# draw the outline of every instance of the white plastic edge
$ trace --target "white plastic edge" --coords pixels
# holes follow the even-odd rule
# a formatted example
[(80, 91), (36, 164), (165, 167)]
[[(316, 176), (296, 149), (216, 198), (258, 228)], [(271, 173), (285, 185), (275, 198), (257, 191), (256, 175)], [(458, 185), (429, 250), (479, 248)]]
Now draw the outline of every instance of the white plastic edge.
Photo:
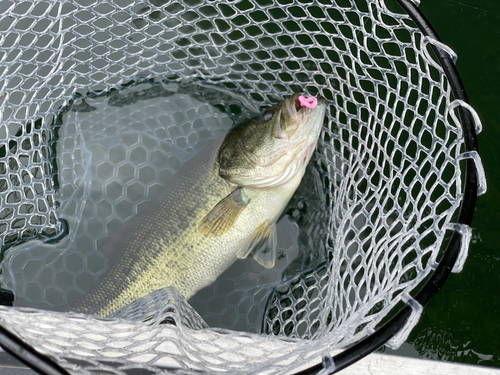
[(316, 375), (329, 375), (334, 373), (336, 369), (336, 367), (333, 359), (329, 352), (325, 351), (323, 352), (322, 353), (322, 363), (323, 369)]
[(468, 256), (468, 252), (472, 235), (472, 228), (465, 224), (450, 223), (445, 227), (451, 230), (458, 232), (461, 236), (461, 244), (459, 253), (455, 263), (451, 271), (453, 273), (458, 273), (462, 271), (466, 260)]
[(477, 151), (469, 151), (462, 154), (458, 155), (457, 160), (471, 159), (474, 161), (477, 173), (478, 183), (477, 196), (485, 194), (487, 190), (487, 183), (484, 168), (480, 157)]
[(402, 296), (402, 300), (408, 305), (412, 308), (412, 312), (406, 323), (393, 338), (388, 341), (385, 345), (394, 350), (398, 349), (407, 339), (410, 333), (418, 322), (422, 314), (423, 310), (423, 306), (418, 303), (415, 299), (405, 292)]
[(432, 45), (441, 50), (447, 53), (452, 60), (452, 61), (455, 65), (458, 58), (458, 56), (450, 47), (443, 43), (435, 39), (428, 36), (425, 36), (422, 40), (422, 50), (428, 61), (433, 63), (433, 65), (436, 65), (436, 62), (432, 58), (429, 53), (427, 49), (425, 48), (427, 43)]
[(461, 124), (453, 110), (458, 107), (466, 108), (471, 114), (474, 120), (474, 126), (476, 134), (479, 134), (482, 130), (482, 124), (480, 119), (477, 113), (473, 107), (469, 104), (459, 99), (455, 99), (457, 100), (452, 101), (446, 110), (445, 116), (449, 115), (452, 117), (456, 124)]

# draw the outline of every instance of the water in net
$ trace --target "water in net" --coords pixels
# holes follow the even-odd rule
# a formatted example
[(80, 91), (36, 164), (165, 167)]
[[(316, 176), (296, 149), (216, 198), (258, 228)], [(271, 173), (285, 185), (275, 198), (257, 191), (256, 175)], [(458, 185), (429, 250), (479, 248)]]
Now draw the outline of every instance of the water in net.
[[(210, 325), (318, 340), (300, 342), (286, 364), (291, 369), (327, 348), (342, 348), (370, 334), (434, 269), (461, 202), (463, 169), (459, 162), (465, 148), (460, 123), (453, 115), (457, 107), (446, 76), (430, 50), (437, 42), (424, 37), (408, 16), (378, 0), (294, 3), (287, 1), (204, 3), (200, 8), (165, 2), (110, 4), (90, 2), (24, 2), (16, 6), (2, 0), (9, 10), (2, 19), (6, 74), (10, 80), (4, 115), (10, 129), (0, 126), (0, 139), (8, 139), (9, 157), (0, 162), (0, 196), (12, 203), (13, 210), (0, 212), (0, 241), (17, 247), (4, 255), (1, 285), (16, 292), (18, 304), (56, 309), (85, 292), (105, 270), (105, 260), (96, 249), (106, 234), (121, 225), (161, 184), (161, 178), (171, 178), (186, 158), (217, 132), (268, 104), (298, 90), (324, 95), (329, 101), (325, 126), (313, 161), (280, 229), (291, 234), (282, 242), (281, 267), (264, 274), (251, 259), (235, 263), (232, 276), (225, 274), (209, 289), (202, 291), (190, 301)], [(243, 96), (238, 96), (223, 90), (208, 90), (199, 82), (173, 88), (165, 82), (144, 82), (110, 93), (120, 84), (138, 76), (162, 77), (174, 71), (183, 79), (197, 76)], [(223, 342), (217, 359), (228, 369), (237, 362), (226, 357), (228, 350), (239, 355), (238, 367), (248, 365), (254, 341), (241, 347)], [(55, 123), (23, 120), (52, 112), (74, 92), (81, 94)], [(175, 360), (193, 368), (214, 358), (212, 348), (209, 355), (195, 358), (180, 356)], [(33, 45), (29, 36), (19, 38), (31, 20), (44, 36)], [(267, 368), (276, 365), (272, 355), (285, 352), (281, 340), (274, 351), (263, 345)], [(210, 133), (194, 135), (195, 122), (183, 128), (191, 117), (210, 124)], [(18, 329), (28, 326), (18, 309), (1, 315), (10, 316)], [(42, 336), (39, 332), (29, 340), (41, 339), (38, 348), (63, 325), (58, 322)], [(185, 335), (171, 342), (189, 353), (194, 341)], [(58, 318), (47, 312), (31, 313), (32, 323)], [(33, 83), (30, 78), (59, 67), (52, 78)], [(56, 160), (54, 179), (50, 167), (36, 152)], [(167, 109), (146, 104), (159, 96)], [(89, 316), (84, 324), (102, 331), (102, 327)], [(19, 90), (17, 72), (30, 77)], [(59, 243), (21, 242), (35, 237)], [(156, 45), (156, 34), (165, 36), (165, 43)], [(267, 343), (270, 337), (252, 336), (254, 340)], [(35, 54), (41, 62), (36, 66), (30, 64)], [(102, 355), (102, 346), (96, 347), (94, 355)], [(41, 187), (44, 199), (34, 198)], [(235, 332), (226, 337), (244, 339)], [(46, 33), (46, 18), (52, 28)], [(26, 61), (18, 62), (21, 51)], [(212, 346), (218, 342), (207, 336)]]
[[(9, 267), (3, 269), (4, 283), (14, 291), (17, 305), (63, 310), (66, 303), (80, 297), (106, 272), (106, 259), (99, 251), (99, 245), (105, 238), (138, 212), (143, 204), (159, 193), (163, 185), (172, 178), (185, 162), (215, 139), (224, 135), (232, 125), (247, 120), (260, 112), (260, 105), (250, 102), (244, 97), (202, 82), (173, 82), (166, 80), (143, 80), (129, 83), (120, 90), (75, 96), (69, 105), (63, 108), (52, 125), (51, 148), (54, 153), (54, 183), (62, 233), (44, 242), (20, 244), (8, 258)], [(306, 214), (314, 211), (317, 219), (325, 198), (317, 165), (313, 158), (301, 185), (278, 224), (278, 253), (275, 267), (267, 271), (250, 257), (238, 261), (225, 272), (210, 286), (200, 291), (189, 302), (210, 326), (243, 331), (260, 332), (268, 298), (281, 281), (325, 261), (324, 246), (314, 247), (311, 238), (322, 244), (321, 225), (312, 225)]]

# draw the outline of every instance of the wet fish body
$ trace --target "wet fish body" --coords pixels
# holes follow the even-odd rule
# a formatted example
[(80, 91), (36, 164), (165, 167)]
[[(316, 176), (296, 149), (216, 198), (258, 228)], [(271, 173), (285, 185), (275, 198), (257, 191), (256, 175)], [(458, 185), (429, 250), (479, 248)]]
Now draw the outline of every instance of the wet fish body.
[(99, 249), (107, 258), (108, 270), (84, 296), (67, 306), (68, 310), (104, 316), (109, 315), (127, 304), (160, 288), (173, 286), (188, 299), (201, 289), (210, 284), (238, 258), (244, 258), (253, 250), (257, 261), (268, 268), (274, 266), (275, 248), (275, 224), (300, 182), (307, 164), (316, 144), (323, 121), (325, 109), (324, 98), (316, 108), (300, 107), (297, 93), (290, 98), (267, 110), (257, 118), (230, 130), (224, 139), (216, 141), (187, 162), (156, 198), (118, 230), (109, 236)]

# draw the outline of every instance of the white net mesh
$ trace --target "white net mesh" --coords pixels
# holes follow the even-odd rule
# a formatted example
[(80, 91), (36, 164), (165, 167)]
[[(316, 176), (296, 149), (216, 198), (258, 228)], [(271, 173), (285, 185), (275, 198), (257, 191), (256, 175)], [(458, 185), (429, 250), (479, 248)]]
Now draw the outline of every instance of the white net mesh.
[[(1, 317), (21, 336), (74, 371), (125, 373), (130, 369), (157, 370), (162, 367), (212, 371), (285, 373), (321, 358), (324, 348), (339, 349), (368, 335), (433, 269), (463, 194), (459, 159), (464, 151), (462, 130), (451, 107), (455, 105), (445, 73), (432, 56), (429, 38), (424, 38), (408, 16), (387, 8), (385, 0), (353, 0), (317, 1), (267, 0), (220, 3), (191, 0), (182, 3), (160, 0), (142, 2), (81, 0), (74, 2), (44, 1), (0, 1), (0, 97), (2, 121), (0, 125), (0, 234), (2, 248), (10, 247), (1, 266), (3, 286), (14, 291), (19, 304), (56, 308), (86, 292), (106, 269), (106, 259), (97, 251), (99, 242), (128, 219), (197, 151), (236, 122), (294, 92), (321, 93), (328, 101), (327, 118), (318, 147), (304, 180), (280, 225), (280, 256), (275, 269), (265, 271), (250, 259), (238, 262), (209, 287), (189, 301), (210, 326), (298, 338), (294, 344), (265, 336), (189, 329), (204, 327), (203, 320), (173, 293), (163, 297), (173, 303), (177, 325), (160, 327), (29, 310), (1, 309)], [(158, 295), (142, 301), (148, 308), (128, 312), (138, 319), (152, 314)], [(63, 339), (48, 339), (58, 327), (68, 327)], [(88, 328), (101, 329), (99, 338), (85, 336)], [(137, 344), (155, 337), (154, 345)], [(129, 332), (124, 344), (119, 332)]]
[[(213, 330), (192, 330), (186, 327), (170, 325), (149, 325), (121, 320), (106, 320), (75, 314), (65, 315), (44, 311), (25, 309), (8, 309), (0, 307), (2, 318), (1, 323), (37, 348), (40, 352), (56, 357), (65, 368), (75, 373), (133, 373), (138, 370), (146, 373), (168, 370), (188, 369), (216, 373), (236, 373), (247, 372), (267, 374), (283, 373), (283, 370), (292, 364), (296, 369), (305, 363), (296, 352), (307, 343), (286, 342), (275, 338), (241, 333), (217, 332)], [(317, 360), (318, 351), (311, 351), (311, 355), (306, 360)], [(268, 362), (274, 359), (280, 362), (273, 366)], [(68, 357), (65, 353), (71, 353)]]

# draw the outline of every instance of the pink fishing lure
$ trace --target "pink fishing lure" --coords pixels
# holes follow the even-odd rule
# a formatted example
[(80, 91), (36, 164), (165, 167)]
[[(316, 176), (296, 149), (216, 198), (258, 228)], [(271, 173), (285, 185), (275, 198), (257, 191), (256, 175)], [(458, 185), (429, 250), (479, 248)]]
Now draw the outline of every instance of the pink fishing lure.
[(301, 106), (305, 106), (305, 107), (313, 109), (317, 107), (318, 101), (316, 97), (311, 97), (307, 98), (303, 96), (299, 96), (298, 98)]

